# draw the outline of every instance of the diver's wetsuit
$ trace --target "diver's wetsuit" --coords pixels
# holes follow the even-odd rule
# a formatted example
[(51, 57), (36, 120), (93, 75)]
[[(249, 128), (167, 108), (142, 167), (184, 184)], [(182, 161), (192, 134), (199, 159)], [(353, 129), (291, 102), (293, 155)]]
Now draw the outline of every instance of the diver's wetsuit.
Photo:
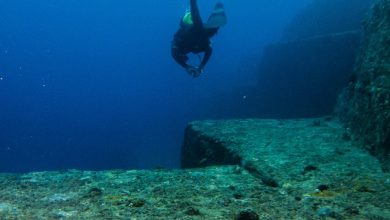
[(173, 40), (171, 49), (172, 55), (178, 64), (187, 69), (190, 66), (186, 63), (188, 59), (187, 53), (199, 53), (203, 52), (205, 53), (200, 65), (200, 69), (204, 67), (208, 61), (212, 53), (210, 38), (216, 34), (219, 28), (205, 28), (202, 20), (200, 14), (197, 4), (196, 0), (190, 0), (190, 6), (193, 25), (186, 25), (181, 21), (180, 28), (176, 33)]

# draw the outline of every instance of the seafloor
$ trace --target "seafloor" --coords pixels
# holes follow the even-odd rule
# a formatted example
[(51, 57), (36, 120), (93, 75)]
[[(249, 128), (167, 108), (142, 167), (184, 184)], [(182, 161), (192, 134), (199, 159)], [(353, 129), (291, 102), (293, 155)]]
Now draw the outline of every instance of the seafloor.
[(183, 167), (197, 167), (199, 168), (176, 170), (118, 170), (97, 172), (72, 170), (57, 172), (41, 172), (21, 174), (0, 174), (0, 219), (139, 219), (222, 219), (390, 219), (390, 174), (382, 172), (380, 162), (360, 147), (360, 142), (356, 140), (332, 118), (320, 119), (284, 120), (238, 120), (193, 122), (187, 127), (183, 150)]

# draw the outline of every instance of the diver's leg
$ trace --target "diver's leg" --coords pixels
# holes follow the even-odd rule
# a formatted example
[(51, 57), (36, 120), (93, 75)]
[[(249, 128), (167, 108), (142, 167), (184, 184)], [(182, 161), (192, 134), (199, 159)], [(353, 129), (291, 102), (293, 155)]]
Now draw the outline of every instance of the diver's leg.
[(200, 15), (199, 9), (197, 4), (197, 0), (190, 0), (190, 4), (191, 12), (192, 19), (195, 26), (199, 26), (203, 25), (203, 22)]

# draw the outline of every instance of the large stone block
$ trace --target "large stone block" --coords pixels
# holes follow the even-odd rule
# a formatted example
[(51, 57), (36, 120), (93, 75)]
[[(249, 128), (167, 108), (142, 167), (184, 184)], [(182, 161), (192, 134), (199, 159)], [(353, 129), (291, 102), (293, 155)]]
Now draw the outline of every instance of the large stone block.
[[(329, 169), (324, 174), (330, 172), (337, 172), (338, 167), (345, 172), (349, 171), (358, 172), (381, 172), (376, 160), (360, 149), (358, 149), (360, 142), (351, 141), (348, 135), (339, 123), (328, 119), (275, 120), (248, 119), (242, 120), (200, 121), (190, 123), (187, 127), (182, 152), (182, 168), (190, 168), (220, 165), (240, 165), (254, 173), (267, 184), (276, 186), (293, 178), (301, 173), (307, 165), (313, 165)], [(316, 176), (317, 180), (329, 178), (325, 176)], [(349, 164), (355, 164), (351, 168)]]
[[(322, 209), (318, 208), (326, 204), (329, 209), (335, 210), (334, 216), (338, 219), (390, 219), (390, 186), (387, 182), (390, 174), (384, 174), (377, 159), (364, 150), (359, 148), (360, 142), (352, 140), (341, 124), (328, 118), (322, 119), (278, 120), (264, 120), (258, 119), (207, 121), (198, 121), (190, 123), (187, 128), (182, 155), (182, 168), (189, 168), (207, 166), (213, 167), (219, 164), (232, 164), (236, 164), (257, 179), (258, 186), (267, 186), (269, 191), (284, 195), (284, 201), (292, 202), (292, 204), (277, 204), (276, 207), (284, 207), (287, 212), (291, 214), (287, 219), (319, 219), (318, 214)], [(284, 219), (283, 211), (266, 219)], [(270, 197), (265, 203), (274, 204), (275, 198)], [(359, 210), (354, 208), (352, 216), (349, 211), (352, 207), (366, 207)], [(271, 208), (265, 212), (270, 213), (275, 209)], [(313, 210), (317, 213), (312, 216)], [(299, 213), (297, 217), (294, 213)], [(219, 174), (216, 178), (220, 178)]]

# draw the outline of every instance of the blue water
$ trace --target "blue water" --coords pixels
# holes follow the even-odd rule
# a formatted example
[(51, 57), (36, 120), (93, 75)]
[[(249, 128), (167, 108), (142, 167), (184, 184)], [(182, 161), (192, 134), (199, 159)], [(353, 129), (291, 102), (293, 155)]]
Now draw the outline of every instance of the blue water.
[[(114, 1), (104, 0), (89, 1), (85, 0), (2, 0), (0, 7), (0, 172), (18, 172), (38, 170), (77, 169), (151, 168), (160, 167), (179, 167), (180, 149), (186, 124), (192, 120), (242, 117), (238, 109), (229, 109), (229, 115), (217, 114), (212, 108), (219, 100), (213, 96), (236, 87), (254, 84), (263, 47), (270, 42), (278, 41), (284, 28), (291, 20), (310, 0), (287, 1), (283, 0), (266, 1), (252, 0), (224, 0), (229, 22), (213, 40), (214, 53), (206, 68), (203, 76), (197, 79), (191, 78), (170, 56), (170, 42), (178, 27), (180, 18), (188, 6), (188, 2), (183, 0), (148, 0), (138, 1), (118, 0)], [(204, 20), (210, 14), (216, 0), (198, 0)]]

